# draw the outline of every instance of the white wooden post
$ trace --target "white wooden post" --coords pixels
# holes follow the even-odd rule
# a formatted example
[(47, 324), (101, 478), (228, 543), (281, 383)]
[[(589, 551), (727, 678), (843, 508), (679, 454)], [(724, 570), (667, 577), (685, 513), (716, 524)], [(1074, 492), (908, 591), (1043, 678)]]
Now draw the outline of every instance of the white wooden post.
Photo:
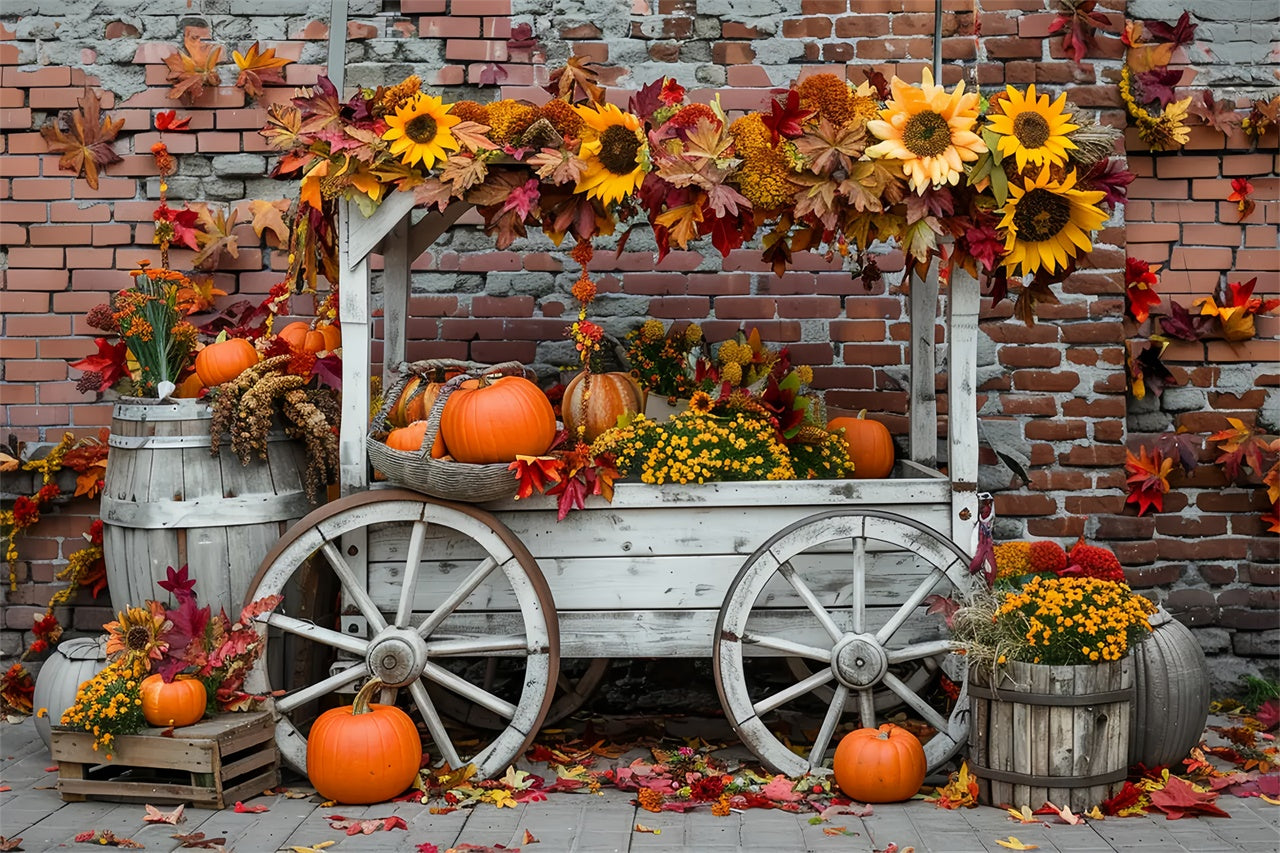
[(976, 374), (978, 321), (981, 295), (978, 280), (959, 268), (953, 270), (950, 278), (947, 302), (949, 346), (948, 395), (948, 474), (953, 488), (952, 507), (952, 540), (971, 554), (975, 552), (978, 517), (977, 481), (978, 473), (977, 390)]
[(339, 316), (343, 343), (343, 377), (341, 422), (339, 433), (340, 455), (340, 485), (343, 496), (365, 489), (368, 485), (367, 458), (364, 441), (369, 417), (370, 394), (368, 377), (371, 353), (370, 277), (367, 252), (356, 253), (352, 246), (352, 232), (363, 217), (352, 202), (341, 201), (338, 211)]
[(912, 272), (910, 276), (910, 384), (909, 415), (910, 419), (909, 456), (913, 461), (929, 468), (937, 468), (938, 446), (938, 432), (936, 386), (937, 370), (935, 346), (938, 296), (938, 264), (931, 264), (925, 276), (921, 277)]
[(383, 332), (384, 336), (383, 373), (384, 388), (388, 387), (391, 375), (406, 358), (406, 330), (408, 318), (408, 302), (410, 277), (410, 268), (414, 258), (410, 250), (410, 221), (407, 213), (391, 229), (382, 244), (384, 264), (383, 279)]

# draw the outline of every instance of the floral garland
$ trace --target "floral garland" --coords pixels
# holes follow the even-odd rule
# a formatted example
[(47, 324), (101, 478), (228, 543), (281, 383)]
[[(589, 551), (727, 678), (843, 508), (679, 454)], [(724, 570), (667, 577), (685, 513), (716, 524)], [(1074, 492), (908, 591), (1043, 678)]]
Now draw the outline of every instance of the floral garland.
[[(918, 84), (877, 75), (857, 87), (830, 73), (808, 76), (762, 111), (731, 119), (717, 103), (689, 103), (684, 87), (667, 77), (634, 93), (626, 111), (607, 101), (593, 66), (574, 59), (552, 74), (551, 100), (540, 106), (511, 100), (447, 103), (423, 92), (416, 76), (390, 87), (361, 91), (345, 103), (324, 77), (286, 104), (271, 105), (262, 135), (283, 155), (273, 175), (300, 181), (299, 223), (332, 234), (333, 200), (344, 196), (369, 213), (389, 191), (411, 191), (419, 204), (442, 209), (458, 199), (476, 205), (500, 249), (537, 226), (558, 243), (570, 235), (579, 246), (642, 217), (653, 230), (660, 256), (706, 237), (725, 256), (765, 228), (763, 257), (779, 275), (790, 267), (794, 251), (816, 251), (830, 258), (856, 255), (865, 282), (878, 273), (868, 251), (876, 241), (894, 241), (920, 266), (940, 257), (947, 271), (959, 267), (989, 278), (998, 297), (1006, 294), (1010, 275), (1026, 278), (1018, 316), (1031, 321), (1036, 303), (1053, 298), (1047, 288), (1069, 275), (1123, 195), (1130, 176), (1112, 156), (1118, 132), (1093, 121), (1060, 98), (1010, 86), (986, 100), (959, 83), (953, 90), (936, 84), (927, 70)], [(301, 253), (291, 256), (291, 276), (300, 279), (309, 260)], [(953, 239), (953, 249), (943, 252), (942, 239)]]

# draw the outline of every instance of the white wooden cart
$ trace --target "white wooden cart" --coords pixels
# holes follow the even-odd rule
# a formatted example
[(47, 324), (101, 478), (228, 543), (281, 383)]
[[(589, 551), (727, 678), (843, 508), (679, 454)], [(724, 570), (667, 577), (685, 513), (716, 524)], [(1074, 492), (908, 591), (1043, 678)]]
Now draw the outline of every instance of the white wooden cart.
[[(912, 281), (910, 453), (887, 479), (665, 485), (619, 483), (612, 503), (596, 498), (558, 523), (551, 498), (470, 505), (370, 483), (365, 450), (372, 329), (370, 257), (383, 255), (384, 365), (389, 371), (403, 361), (410, 264), (467, 210), (463, 204), (423, 215), (413, 210), (410, 194), (394, 193), (368, 218), (346, 203), (339, 217), (344, 381), (341, 457), (343, 497), (299, 521), (264, 561), (248, 598), (283, 592), (284, 606), (264, 619), (268, 665), (257, 668), (251, 689), (287, 691), (272, 701), (281, 753), (295, 768), (305, 769), (305, 727), (324, 698), (374, 674), (390, 686), (382, 701), (400, 694), (426, 727), (429, 753), (457, 767), (473, 761), (481, 777), (501, 773), (533, 738), (560, 691), (561, 708), (579, 701), (602, 668), (595, 664), (576, 682), (560, 677), (560, 659), (710, 657), (724, 712), (742, 739), (769, 768), (794, 776), (822, 768), (842, 725), (870, 725), (900, 707), (933, 729), (925, 745), (930, 768), (944, 763), (964, 744), (968, 728), (963, 695), (949, 713), (930, 700), (938, 681), (930, 676), (951, 654), (943, 619), (927, 612), (927, 597), (967, 590), (977, 527), (976, 341), (979, 292), (975, 280), (957, 272), (945, 302), (949, 415), (947, 472), (939, 469), (935, 336), (939, 302), (936, 276)], [(498, 723), (477, 742), (445, 721), (462, 707)]]

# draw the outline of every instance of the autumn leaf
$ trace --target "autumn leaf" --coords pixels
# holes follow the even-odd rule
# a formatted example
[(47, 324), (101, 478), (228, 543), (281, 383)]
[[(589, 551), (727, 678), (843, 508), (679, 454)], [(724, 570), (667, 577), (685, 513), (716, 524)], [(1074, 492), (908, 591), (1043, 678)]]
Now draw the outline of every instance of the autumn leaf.
[(449, 131), (456, 141), (464, 148), (473, 153), (481, 151), (491, 151), (501, 147), (496, 145), (486, 134), (491, 130), (489, 126), (465, 119), (452, 126)]
[(1257, 474), (1263, 474), (1263, 454), (1271, 450), (1271, 446), (1262, 434), (1239, 419), (1231, 417), (1227, 417), (1230, 428), (1218, 431), (1208, 436), (1208, 440), (1220, 443), (1218, 449), (1221, 454), (1215, 463), (1222, 466), (1228, 479), (1235, 480), (1240, 477), (1242, 463), (1247, 465)]
[(654, 219), (655, 223), (668, 229), (669, 234), (683, 250), (689, 242), (697, 239), (699, 232), (698, 225), (703, 221), (704, 215), (700, 202), (678, 206), (661, 214)]
[(995, 839), (996, 843), (1000, 846), (1015, 850), (1031, 850), (1038, 849), (1038, 845), (1024, 843), (1014, 836), (1009, 836), (1008, 839)]
[(245, 805), (242, 801), (237, 801), (234, 806), (235, 813), (263, 813), (269, 811), (269, 808), (265, 805), (260, 804), (256, 805)]
[(638, 833), (658, 834), (662, 833), (660, 828), (652, 828), (640, 823), (634, 823), (634, 831)]
[(278, 247), (287, 245), (289, 234), (289, 227), (284, 221), (283, 216), (289, 212), (291, 201), (287, 198), (273, 201), (261, 200), (254, 200), (249, 203), (249, 210), (252, 217), (251, 223), (255, 233), (261, 238), (265, 231), (268, 235), (267, 240), (269, 245)]
[(1157, 274), (1159, 266), (1153, 267), (1145, 261), (1137, 258), (1129, 257), (1126, 261), (1125, 273), (1126, 293), (1126, 307), (1131, 316), (1140, 324), (1148, 318), (1151, 308), (1160, 304), (1160, 298), (1154, 289), (1158, 282)]
[(977, 779), (971, 775), (965, 760), (959, 771), (952, 773), (946, 785), (935, 790), (933, 794), (925, 797), (925, 801), (933, 803), (939, 807), (951, 810), (959, 808), (973, 808), (977, 806), (978, 786)]
[(164, 823), (174, 825), (184, 822), (185, 818), (183, 814), (185, 806), (180, 804), (170, 812), (164, 812), (149, 804), (145, 804), (146, 813), (143, 819), (145, 823)]
[(87, 373), (92, 372), (99, 374), (98, 387), (99, 392), (107, 390), (128, 373), (127, 364), (127, 344), (123, 341), (112, 344), (105, 338), (95, 338), (98, 353), (71, 363), (69, 366)]
[(1208, 126), (1225, 135), (1229, 135), (1240, 126), (1243, 118), (1236, 110), (1233, 101), (1217, 101), (1212, 91), (1205, 89), (1200, 92), (1199, 97), (1194, 98), (1189, 108), (1190, 113), (1197, 116)]
[(344, 830), (348, 836), (352, 836), (361, 834), (368, 835), (378, 831), (389, 831), (395, 829), (407, 829), (407, 823), (399, 816), (365, 819), (350, 819), (337, 815), (327, 815), (326, 818), (329, 822), (331, 828)]
[(853, 836), (858, 834), (848, 830), (846, 826), (831, 826), (823, 828), (823, 834), (827, 836)]
[(1158, 41), (1176, 46), (1188, 44), (1194, 40), (1196, 30), (1198, 25), (1191, 23), (1189, 11), (1183, 11), (1176, 23), (1171, 25), (1158, 21), (1144, 21), (1145, 30)]
[(1082, 817), (1072, 812), (1069, 806), (1057, 806), (1050, 802), (1046, 801), (1042, 807), (1033, 813), (1037, 815), (1055, 815), (1065, 823), (1069, 825), (1079, 825), (1085, 822)]
[(926, 614), (941, 614), (944, 618), (946, 624), (950, 629), (955, 614), (961, 606), (954, 598), (946, 597), (936, 594), (931, 594), (924, 599), (923, 604), (927, 605)]
[(216, 67), (221, 59), (223, 48), (203, 41), (195, 28), (187, 27), (184, 34), (184, 49), (179, 49), (164, 58), (164, 63), (169, 69), (165, 80), (174, 84), (168, 94), (169, 98), (191, 104), (203, 95), (205, 86), (218, 86), (221, 79)]
[(1135, 457), (1131, 451), (1126, 450), (1126, 460), (1125, 464), (1129, 494), (1125, 503), (1137, 503), (1139, 516), (1144, 515), (1148, 509), (1154, 508), (1158, 512), (1163, 510), (1163, 498), (1170, 488), (1168, 480), (1173, 466), (1173, 460), (1164, 458), (1159, 450), (1153, 450), (1149, 456), (1145, 445), (1139, 447), (1139, 455)]
[(545, 88), (552, 96), (572, 103), (578, 99), (577, 93), (594, 104), (603, 103), (605, 89), (598, 85), (598, 65), (573, 54), (567, 60), (565, 66), (551, 73), (549, 83)]
[(805, 158), (808, 168), (816, 174), (829, 174), (838, 168), (847, 173), (852, 169), (853, 161), (860, 157), (866, 144), (864, 124), (849, 122), (837, 128), (825, 117), (820, 120), (817, 130), (806, 133), (794, 141), (796, 148)]
[(1212, 318), (1199, 315), (1193, 315), (1183, 306), (1179, 303), (1170, 301), (1169, 314), (1160, 318), (1160, 328), (1162, 334), (1183, 340), (1192, 341), (1201, 341), (1210, 334), (1212, 325)]
[(177, 118), (176, 110), (170, 110), (166, 111), (162, 111), (156, 115), (155, 122), (155, 129), (162, 133), (166, 131), (176, 132), (189, 130), (190, 117)]
[(1151, 791), (1150, 796), (1152, 807), (1165, 813), (1168, 820), (1179, 819), (1188, 815), (1199, 815), (1223, 817), (1231, 816), (1214, 804), (1220, 794), (1209, 791), (1204, 791), (1178, 776), (1170, 775), (1162, 789)]
[(777, 146), (780, 138), (794, 139), (804, 134), (802, 123), (816, 112), (803, 109), (800, 104), (800, 96), (798, 90), (792, 89), (787, 92), (785, 103), (776, 98), (771, 101), (771, 114), (762, 117), (762, 121), (770, 131), (772, 143)]
[(244, 91), (247, 97), (254, 99), (259, 98), (264, 92), (263, 83), (285, 84), (284, 79), (279, 71), (293, 60), (276, 56), (274, 47), (261, 50), (256, 40), (243, 55), (234, 51), (232, 58), (239, 70), (239, 74), (234, 85)]
[(1238, 221), (1242, 221), (1252, 214), (1256, 206), (1256, 202), (1251, 198), (1254, 188), (1251, 182), (1246, 177), (1238, 177), (1231, 180), (1232, 192), (1228, 195), (1227, 200), (1237, 202)]
[(1149, 389), (1156, 397), (1160, 397), (1165, 387), (1176, 383), (1176, 379), (1161, 358), (1169, 343), (1167, 340), (1154, 339), (1146, 341), (1139, 339), (1128, 342), (1129, 354), (1127, 361), (1131, 392), (1136, 399), (1144, 399)]
[(1060, 0), (1062, 9), (1047, 30), (1051, 34), (1063, 32), (1061, 47), (1071, 57), (1076, 64), (1080, 64), (1088, 50), (1096, 45), (1095, 37), (1097, 28), (1110, 29), (1110, 21), (1105, 14), (1095, 11), (1096, 0)]
[(103, 846), (110, 846), (129, 849), (143, 849), (144, 845), (130, 838), (117, 836), (114, 832), (107, 830), (97, 831), (92, 830), (75, 835), (75, 841), (83, 843), (91, 843)]
[(223, 251), (233, 258), (238, 258), (238, 238), (233, 232), (239, 214), (234, 208), (229, 211), (221, 207), (214, 211), (207, 203), (195, 207), (201, 228), (196, 234), (196, 239), (201, 248), (191, 260), (192, 267), (207, 270), (215, 269), (220, 261)]
[(544, 148), (541, 152), (528, 158), (526, 162), (537, 171), (539, 177), (556, 185), (573, 184), (580, 180), (586, 166), (585, 162), (570, 152), (552, 148)]
[(79, 109), (75, 111), (63, 111), (56, 120), (50, 120), (39, 130), (52, 152), (61, 154), (58, 168), (83, 175), (91, 188), (98, 189), (98, 169), (122, 160), (111, 145), (125, 124), (125, 119), (115, 120), (101, 116), (101, 101), (99, 95), (87, 89), (78, 101)]
[(485, 158), (462, 154), (455, 154), (448, 158), (439, 175), (440, 180), (450, 186), (451, 196), (460, 197), (468, 190), (484, 181), (488, 174), (488, 165)]

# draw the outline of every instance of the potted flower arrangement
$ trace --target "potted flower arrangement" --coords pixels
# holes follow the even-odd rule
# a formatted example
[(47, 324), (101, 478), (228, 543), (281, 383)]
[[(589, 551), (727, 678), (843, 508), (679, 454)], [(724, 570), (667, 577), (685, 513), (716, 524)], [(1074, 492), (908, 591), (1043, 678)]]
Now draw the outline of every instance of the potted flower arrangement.
[(280, 596), (267, 597), (245, 607), (234, 621), (222, 609), (215, 615), (209, 605), (199, 606), (194, 589), (196, 582), (184, 567), (178, 571), (168, 568), (166, 580), (157, 583), (175, 598), (168, 604), (156, 600), (122, 610), (115, 621), (106, 624), (108, 665), (103, 670), (80, 686), (73, 705), (61, 716), (61, 727), (94, 734), (94, 748), (104, 752), (109, 761), (118, 736), (137, 733), (147, 726), (191, 725), (208, 712), (251, 710), (259, 699), (243, 691), (245, 677), (262, 653), (262, 638), (252, 625), (252, 618), (277, 606)]
[(1053, 542), (1017, 542), (995, 546), (991, 589), (977, 592), (952, 617), (953, 636), (969, 659), (969, 689), (971, 713), (970, 764), (980, 782), (980, 800), (988, 804), (1036, 804), (1054, 799), (1049, 790), (1068, 790), (1069, 807), (1083, 811), (1111, 795), (1127, 776), (1134, 683), (1133, 647), (1150, 632), (1155, 605), (1127, 587), (1118, 560), (1106, 549), (1079, 543), (1068, 552)]

